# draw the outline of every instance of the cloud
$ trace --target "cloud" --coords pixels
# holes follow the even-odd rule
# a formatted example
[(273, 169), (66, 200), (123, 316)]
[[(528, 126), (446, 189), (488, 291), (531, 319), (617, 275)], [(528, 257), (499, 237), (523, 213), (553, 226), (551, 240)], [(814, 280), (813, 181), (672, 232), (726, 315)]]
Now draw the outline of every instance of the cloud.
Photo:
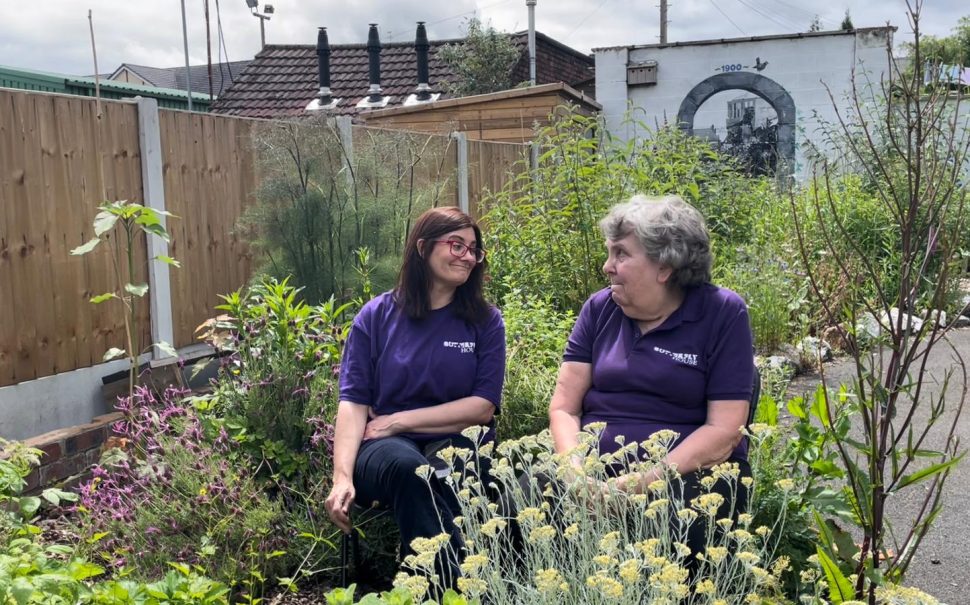
[[(166, 67), (184, 64), (180, 3), (173, 0), (162, 2), (136, 2), (129, 0), (93, 0), (82, 5), (73, 0), (35, 0), (6, 11), (0, 25), (1, 62), (15, 67), (85, 75), (93, 72), (87, 9), (93, 9), (100, 72), (110, 72), (123, 62)], [(521, 31), (527, 28), (528, 14), (524, 0), (329, 0), (323, 1), (276, 0), (274, 16), (265, 24), (268, 44), (315, 44), (317, 27), (326, 26), (332, 43), (361, 43), (366, 40), (368, 23), (378, 22), (383, 41), (412, 40), (416, 21), (426, 21), (432, 39), (459, 37), (466, 19), (475, 14), (502, 31)], [(909, 38), (903, 1), (851, 0), (842, 3), (796, 0), (678, 0), (669, 6), (669, 41), (680, 41), (788, 33), (807, 30), (816, 13), (826, 29), (838, 28), (847, 7), (856, 27), (883, 26), (887, 20), (900, 27), (897, 41)], [(655, 3), (635, 0), (538, 0), (536, 11), (537, 30), (584, 52), (593, 48), (657, 43), (660, 17)], [(219, 0), (209, 0), (213, 60), (226, 55), (218, 47), (217, 15), (221, 16), (225, 45), (231, 60), (251, 59), (259, 49), (259, 20), (251, 16), (244, 0)], [(970, 12), (962, 0), (935, 0), (924, 7), (923, 31), (935, 35), (948, 35), (959, 17)], [(206, 30), (201, 1), (186, 0), (190, 59), (193, 64), (206, 62)]]

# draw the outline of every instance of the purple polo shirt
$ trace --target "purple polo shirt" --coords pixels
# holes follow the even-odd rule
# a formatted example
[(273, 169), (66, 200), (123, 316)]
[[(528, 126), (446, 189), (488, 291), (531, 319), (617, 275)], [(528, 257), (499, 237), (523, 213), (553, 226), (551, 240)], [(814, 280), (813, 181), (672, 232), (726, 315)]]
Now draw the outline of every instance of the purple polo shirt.
[[(606, 422), (607, 426), (599, 445), (603, 453), (617, 450), (616, 435), (624, 435), (627, 442), (644, 440), (661, 428), (679, 432), (681, 440), (705, 423), (708, 400), (751, 400), (753, 369), (752, 335), (745, 303), (735, 292), (708, 284), (687, 289), (682, 305), (658, 327), (642, 335), (637, 322), (627, 317), (612, 299), (609, 287), (597, 292), (586, 301), (571, 333), (563, 360), (592, 364), (592, 385), (584, 397), (581, 423)], [(734, 450), (733, 457), (745, 459), (747, 455), (747, 439)]]
[[(395, 412), (432, 406), (470, 396), (479, 396), (489, 401), (499, 410), (505, 370), (505, 328), (500, 312), (492, 306), (486, 320), (475, 326), (456, 316), (452, 304), (432, 311), (420, 321), (409, 318), (395, 301), (392, 292), (386, 292), (367, 302), (354, 319), (344, 350), (340, 371), (339, 391), (341, 400), (371, 406), (374, 415), (387, 415)], [(440, 439), (441, 435), (405, 434), (419, 442)]]

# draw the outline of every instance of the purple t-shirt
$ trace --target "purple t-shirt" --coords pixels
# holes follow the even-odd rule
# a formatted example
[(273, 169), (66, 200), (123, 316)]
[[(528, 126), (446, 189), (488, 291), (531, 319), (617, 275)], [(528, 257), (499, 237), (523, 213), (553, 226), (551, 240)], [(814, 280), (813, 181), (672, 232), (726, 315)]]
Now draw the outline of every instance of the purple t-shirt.
[[(371, 406), (374, 415), (387, 415), (395, 412), (432, 406), (470, 396), (479, 396), (491, 402), (499, 411), (505, 368), (505, 332), (503, 320), (498, 310), (492, 307), (486, 319), (478, 325), (468, 323), (454, 313), (453, 304), (432, 311), (420, 321), (409, 318), (395, 300), (392, 292), (386, 292), (367, 302), (354, 319), (345, 347), (340, 370), (340, 400)], [(440, 435), (405, 435), (418, 440), (441, 439)]]
[[(754, 373), (752, 339), (746, 304), (735, 292), (708, 284), (686, 289), (682, 305), (658, 327), (642, 335), (637, 322), (627, 317), (612, 299), (609, 288), (597, 292), (586, 301), (571, 333), (564, 356), (565, 361), (592, 363), (592, 385), (584, 397), (581, 423), (606, 422), (607, 426), (600, 440), (601, 452), (612, 452), (619, 448), (615, 436), (624, 434), (627, 443), (644, 440), (660, 429), (670, 429), (679, 433), (681, 440), (705, 423), (708, 400), (751, 400)], [(742, 440), (732, 455), (736, 458), (747, 458), (747, 440)]]

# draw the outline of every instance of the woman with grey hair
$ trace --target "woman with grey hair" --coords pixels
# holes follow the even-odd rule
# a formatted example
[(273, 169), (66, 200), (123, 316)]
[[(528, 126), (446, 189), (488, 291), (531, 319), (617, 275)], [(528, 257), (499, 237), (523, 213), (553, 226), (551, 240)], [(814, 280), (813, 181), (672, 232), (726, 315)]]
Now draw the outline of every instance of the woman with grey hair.
[[(668, 428), (678, 434), (664, 462), (683, 477), (685, 503), (700, 493), (700, 481), (714, 465), (727, 461), (738, 462), (742, 473), (751, 473), (747, 463), (747, 444), (740, 431), (747, 421), (754, 376), (752, 338), (746, 304), (736, 293), (710, 284), (712, 259), (706, 223), (698, 211), (678, 197), (651, 198), (638, 196), (614, 207), (600, 223), (609, 255), (603, 267), (611, 286), (593, 294), (584, 304), (569, 339), (550, 406), (550, 427), (557, 452), (566, 453), (576, 448), (581, 427), (593, 422), (606, 423), (599, 442), (601, 454), (619, 449), (616, 437), (623, 435), (626, 443), (641, 442), (657, 431)], [(649, 484), (664, 475), (666, 469), (654, 468), (617, 478), (617, 486), (632, 492), (644, 492)], [(738, 486), (736, 495), (726, 481), (718, 481), (729, 515), (746, 508), (746, 493)], [(701, 528), (690, 544), (692, 550), (702, 547), (704, 538)]]

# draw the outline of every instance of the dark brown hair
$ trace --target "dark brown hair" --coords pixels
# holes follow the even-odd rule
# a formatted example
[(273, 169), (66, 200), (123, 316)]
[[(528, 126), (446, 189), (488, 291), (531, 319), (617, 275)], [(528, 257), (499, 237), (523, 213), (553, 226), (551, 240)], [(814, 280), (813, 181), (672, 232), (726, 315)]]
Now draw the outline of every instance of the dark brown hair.
[[(429, 209), (418, 218), (408, 237), (403, 261), (395, 291), (395, 298), (409, 317), (420, 320), (431, 310), (429, 296), (433, 276), (428, 268), (427, 253), (423, 258), (418, 244), (419, 240), (431, 241), (449, 233), (470, 227), (474, 230), (477, 246), (482, 247), (482, 235), (478, 224), (468, 215), (455, 207), (439, 207)], [(453, 303), (458, 316), (471, 323), (478, 323), (486, 319), (489, 307), (483, 296), (483, 280), (488, 259), (474, 266), (466, 282), (456, 289)], [(430, 251), (426, 244), (425, 250)]]

